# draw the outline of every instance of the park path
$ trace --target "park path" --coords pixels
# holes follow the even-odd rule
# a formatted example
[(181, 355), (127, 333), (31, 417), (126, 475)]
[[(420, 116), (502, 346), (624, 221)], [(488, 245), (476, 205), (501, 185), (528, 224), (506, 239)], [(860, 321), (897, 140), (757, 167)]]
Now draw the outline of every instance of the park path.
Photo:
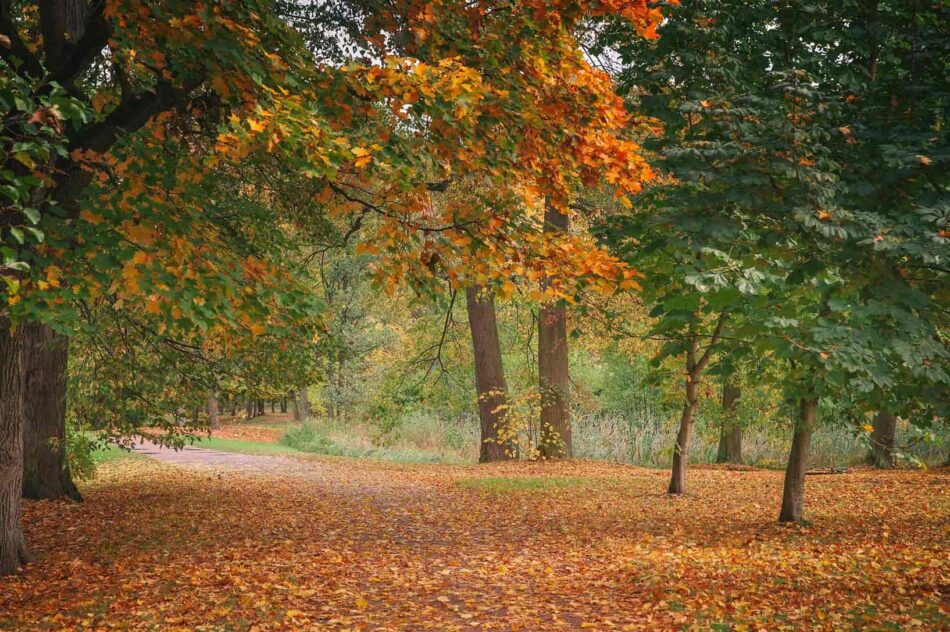
[(184, 466), (200, 466), (222, 471), (285, 474), (295, 472), (299, 461), (281, 456), (255, 455), (214, 450), (189, 446), (179, 449), (162, 446), (156, 443), (143, 441), (133, 447), (133, 452), (164, 462)]
[(327, 492), (381, 505), (405, 501), (426, 491), (425, 480), (416, 476), (394, 475), (395, 468), (369, 461), (361, 462), (347, 459), (345, 465), (325, 461), (305, 455), (293, 456), (251, 454), (223, 451), (188, 446), (176, 450), (147, 440), (133, 446), (134, 452), (158, 461), (176, 466), (213, 472), (221, 476), (260, 476), (300, 480), (316, 491)]

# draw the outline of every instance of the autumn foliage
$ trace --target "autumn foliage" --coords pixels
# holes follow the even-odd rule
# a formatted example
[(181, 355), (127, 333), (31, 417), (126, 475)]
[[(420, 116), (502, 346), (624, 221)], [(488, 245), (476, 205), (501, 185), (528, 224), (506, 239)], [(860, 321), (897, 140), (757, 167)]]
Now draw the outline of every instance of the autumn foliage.
[[(341, 460), (289, 460), (235, 455), (244, 466), (184, 469), (143, 460), (109, 467), (86, 491), (85, 504), (40, 503), (27, 506), (28, 535), (44, 559), (43, 570), (6, 582), (0, 598), (0, 626), (54, 628), (191, 629), (202, 626), (265, 630), (318, 629), (663, 630), (724, 628), (738, 630), (828, 630), (891, 626), (907, 629), (942, 629), (950, 616), (942, 591), (947, 572), (948, 472), (866, 472), (817, 477), (810, 483), (814, 525), (804, 528), (774, 524), (774, 501), (782, 480), (776, 472), (703, 469), (693, 472), (694, 496), (667, 497), (665, 472), (589, 462), (452, 467), (399, 465)], [(59, 531), (64, 521), (72, 525), (64, 542)]]

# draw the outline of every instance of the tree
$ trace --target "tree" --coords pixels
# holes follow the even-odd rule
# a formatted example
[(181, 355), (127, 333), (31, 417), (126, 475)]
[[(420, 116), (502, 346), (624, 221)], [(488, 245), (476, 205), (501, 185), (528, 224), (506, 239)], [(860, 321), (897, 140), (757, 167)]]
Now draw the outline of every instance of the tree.
[(468, 316), (473, 348), (478, 406), (481, 430), (479, 456), (480, 463), (506, 460), (517, 457), (509, 435), (511, 430), (505, 423), (509, 402), (495, 312), (494, 293), (478, 286), (466, 289)]
[(0, 574), (9, 574), (30, 560), (20, 522), (20, 499), (22, 491), (22, 455), (23, 445), (20, 429), (23, 412), (23, 351), (24, 337), (21, 330), (10, 330), (9, 318), (1, 318), (0, 326), (7, 328), (10, 333), (0, 337), (0, 356), (3, 360), (0, 366), (0, 414), (4, 423), (0, 424)]
[[(823, 3), (739, 3), (712, 1), (672, 7), (655, 43), (605, 32), (604, 43), (618, 48), (624, 68), (618, 71), (637, 109), (665, 123), (663, 134), (646, 145), (664, 157), (659, 166), (677, 179), (636, 200), (668, 235), (621, 229), (613, 238), (650, 253), (655, 242), (695, 258), (680, 257), (676, 276), (704, 295), (732, 286), (739, 294), (722, 293), (718, 307), (732, 312), (727, 353), (749, 346), (772, 359), (795, 426), (781, 519), (800, 521), (807, 450), (820, 399), (861, 392), (867, 406), (894, 406), (895, 397), (912, 409), (923, 400), (906, 391), (897, 396), (894, 385), (923, 381), (939, 393), (946, 381), (945, 293), (938, 288), (945, 272), (936, 262), (942, 214), (934, 209), (947, 177), (929, 156), (946, 142), (940, 113), (947, 94), (943, 72), (924, 74), (913, 68), (946, 64), (947, 44), (936, 35), (948, 17), (944, 8), (893, 3), (880, 12), (856, 1), (849, 10)], [(913, 33), (915, 56), (899, 52), (903, 33)], [(888, 192), (864, 185), (881, 181), (874, 173), (888, 173)], [(859, 79), (844, 59), (867, 65), (868, 72)], [(892, 149), (907, 143), (923, 160)], [(892, 106), (894, 97), (914, 105), (914, 110)], [(912, 98), (908, 93), (906, 77), (916, 77)], [(934, 416), (917, 406), (921, 422)], [(929, 402), (939, 409), (944, 396)]]
[[(619, 14), (649, 34), (660, 15), (643, 2), (500, 5), (497, 12), (457, 1), (433, 3), (422, 12), (414, 2), (361, 6), (360, 44), (382, 63), (313, 64), (316, 55), (267, 3), (247, 0), (220, 6), (178, 1), (157, 6), (131, 0), (87, 6), (80, 0), (40, 3), (38, 23), (13, 14), (5, 1), (0, 17), (11, 47), (0, 50), (6, 68), (27, 85), (30, 97), (17, 111), (27, 125), (63, 140), (54, 168), (46, 156), (49, 180), (16, 180), (23, 185), (4, 212), (4, 245), (25, 243), (18, 218), (41, 219), (45, 243), (4, 253), (6, 261), (19, 266), (4, 274), (15, 313), (3, 335), (12, 339), (17, 321), (44, 320), (66, 332), (77, 320), (73, 301), (108, 296), (116, 307), (156, 325), (161, 332), (210, 328), (220, 321), (263, 336), (271, 307), (289, 305), (299, 295), (276, 292), (265, 280), (281, 285), (278, 267), (251, 255), (223, 266), (207, 265), (215, 255), (210, 246), (236, 224), (219, 215), (206, 218), (196, 211), (206, 202), (220, 202), (204, 188), (224, 181), (236, 164), (279, 165), (308, 178), (329, 212), (358, 219), (370, 214), (378, 219), (370, 242), (382, 256), (377, 277), (381, 283), (431, 275), (435, 250), (479, 252), (486, 241), (543, 247), (543, 240), (527, 240), (538, 225), (532, 219), (536, 191), (565, 212), (576, 188), (602, 180), (622, 191), (637, 188), (647, 170), (623, 130), (627, 115), (605, 76), (593, 70), (576, 46), (575, 26), (585, 18)], [(428, 216), (430, 192), (452, 183), (455, 173), (492, 182), (498, 195), (464, 215)], [(56, 85), (97, 111), (89, 118)], [(42, 55), (32, 53), (20, 33), (43, 43)], [(245, 220), (261, 209), (240, 204), (238, 217)], [(20, 414), (0, 420), (19, 434)], [(240, 197), (260, 190), (243, 186), (229, 192)], [(281, 219), (299, 223), (308, 219), (298, 211)], [(63, 109), (33, 102), (56, 97)], [(178, 263), (181, 276), (163, 269), (168, 261)], [(3, 459), (7, 467), (19, 469), (19, 459)], [(4, 516), (18, 514), (12, 506), (0, 508)], [(17, 284), (26, 269), (29, 265), (29, 283)], [(502, 214), (490, 214), (489, 208), (511, 209)], [(552, 72), (568, 81), (550, 82)], [(71, 122), (65, 130), (59, 112)]]
[(217, 429), (221, 427), (220, 418), (219, 400), (215, 393), (208, 396), (207, 404), (207, 408), (209, 419), (209, 424), (212, 429)]
[(293, 404), (294, 411), (293, 414), (293, 420), (302, 423), (307, 422), (310, 416), (310, 408), (309, 399), (307, 391), (307, 387), (304, 387), (295, 392)]
[(719, 316), (717, 324), (705, 350), (700, 356), (699, 340), (696, 334), (691, 335), (687, 344), (685, 375), (685, 398), (679, 428), (674, 447), (671, 479), (668, 490), (669, 494), (683, 494), (686, 490), (686, 473), (694, 419), (694, 414), (698, 401), (698, 390), (703, 370), (710, 360), (712, 351), (719, 340), (726, 317), (724, 313)]
[(895, 439), (897, 420), (897, 416), (887, 410), (880, 410), (875, 416), (873, 422), (873, 430), (870, 437), (870, 447), (867, 459), (869, 463), (879, 468), (893, 468), (895, 463)]
[(800, 414), (794, 425), (792, 444), (784, 478), (782, 502), (778, 522), (802, 522), (804, 510), (804, 485), (809, 447), (814, 428), (817, 403), (816, 399), (802, 398), (800, 402), (801, 409)]
[[(541, 395), (541, 408), (539, 432), (539, 454), (545, 458), (570, 458), (572, 454), (572, 439), (570, 423), (570, 383), (568, 358), (567, 319), (566, 306), (560, 301), (547, 301), (542, 304), (538, 318), (538, 364), (539, 388)], [(569, 229), (569, 218), (565, 213), (551, 206), (545, 207), (544, 233), (567, 233)]]
[(26, 384), (25, 391), (23, 438), (23, 497), (33, 499), (50, 499), (67, 498), (81, 500), (80, 492), (72, 480), (66, 459), (66, 439), (65, 432), (67, 339), (47, 325), (33, 323), (24, 325), (26, 342), (24, 356)]
[(721, 407), (724, 415), (720, 431), (720, 439), (716, 459), (717, 463), (729, 463), (742, 464), (742, 427), (736, 418), (738, 402), (741, 396), (741, 388), (727, 378), (722, 384)]
[[(15, 319), (5, 318), (0, 336), (16, 348), (18, 320), (54, 321), (64, 310), (46, 311), (41, 301), (31, 300), (31, 292), (21, 292), (20, 278), (26, 270), (40, 289), (66, 284), (60, 275), (67, 252), (38, 243), (58, 231), (64, 243), (70, 243), (67, 234), (79, 216), (79, 200), (94, 174), (78, 156), (108, 151), (122, 134), (138, 130), (157, 114), (186, 105), (202, 82), (211, 76), (211, 68), (225, 65), (261, 69), (252, 60), (266, 59), (229, 32), (229, 24), (213, 21), (211, 14), (187, 15), (201, 24), (204, 17), (218, 54), (194, 55), (195, 47), (164, 47), (166, 33), (126, 28), (125, 19), (115, 19), (116, 5), (101, 2), (89, 7), (83, 0), (38, 3), (38, 22), (13, 13), (13, 2), (0, 3), (0, 29), (4, 34), (4, 46), (0, 46), (5, 82), (26, 96), (12, 104), (9, 121), (32, 138), (23, 146), (23, 135), (13, 140), (24, 152), (11, 152), (4, 137), (4, 163), (16, 161), (25, 166), (44, 165), (36, 174), (13, 176), (14, 185), (3, 209), (5, 271), (13, 270), (20, 274), (6, 274), (8, 303), (15, 309)], [(63, 93), (84, 97), (86, 72), (106, 66), (102, 54), (108, 43), (112, 48), (111, 63), (121, 88), (119, 99), (93, 120), (79, 99), (68, 98)], [(23, 539), (18, 527), (19, 503), (4, 496), (0, 516), (4, 529), (0, 536), (0, 574), (12, 573)], [(22, 475), (22, 452), (12, 448), (1, 460), (0, 478), (19, 483)], [(6, 411), (0, 422), (4, 434), (19, 436), (23, 412)], [(52, 428), (50, 435), (38, 438), (48, 445), (62, 434), (63, 419), (43, 423), (42, 428)], [(5, 355), (5, 371), (22, 371), (25, 364)], [(45, 374), (51, 391), (64, 382), (64, 375)], [(233, 7), (239, 19), (255, 25), (244, 5)], [(42, 50), (35, 53), (23, 43), (23, 31), (29, 40), (43, 42)], [(129, 12), (147, 23), (152, 13), (143, 6)], [(30, 242), (18, 225), (20, 216), (28, 217)], [(123, 47), (144, 53), (137, 62), (122, 52)], [(65, 468), (63, 463), (37, 472), (59, 472)], [(44, 366), (66, 366), (51, 359), (38, 362)], [(277, 22), (264, 20), (262, 32)], [(24, 402), (22, 394), (10, 402)], [(22, 376), (11, 383), (23, 385)]]

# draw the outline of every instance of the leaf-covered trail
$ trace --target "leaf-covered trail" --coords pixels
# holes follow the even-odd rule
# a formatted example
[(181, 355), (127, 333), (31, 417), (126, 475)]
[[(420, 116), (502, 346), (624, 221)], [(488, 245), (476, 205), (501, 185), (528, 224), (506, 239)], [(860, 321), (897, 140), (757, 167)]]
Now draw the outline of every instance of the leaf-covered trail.
[(337, 459), (309, 459), (188, 451), (176, 455), (115, 463), (84, 489), (86, 503), (26, 503), (27, 531), (38, 560), (20, 576), (0, 581), (0, 628), (34, 629), (108, 628), (235, 630), (256, 629), (411, 630), (711, 629), (836, 629), (894, 624), (907, 629), (941, 629), (950, 626), (950, 472), (863, 472), (808, 478), (807, 500), (814, 525), (805, 529), (774, 524), (781, 474), (700, 469), (690, 472), (691, 497), (665, 496), (666, 472), (589, 462), (479, 466), (406, 465)]

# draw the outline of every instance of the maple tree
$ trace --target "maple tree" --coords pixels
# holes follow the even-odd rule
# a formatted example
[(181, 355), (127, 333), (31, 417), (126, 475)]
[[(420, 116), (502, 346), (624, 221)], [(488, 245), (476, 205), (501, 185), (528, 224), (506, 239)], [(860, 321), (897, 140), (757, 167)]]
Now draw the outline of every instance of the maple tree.
[[(3, 56), (7, 71), (39, 82), (40, 92), (57, 83), (87, 102), (98, 114), (65, 129), (54, 107), (35, 111), (38, 123), (55, 129), (68, 153), (55, 161), (42, 214), (53, 245), (28, 248), (25, 257), (36, 285), (8, 286), (15, 319), (69, 322), (68, 316), (39, 308), (58, 303), (55, 290), (67, 288), (84, 299), (107, 289), (120, 309), (131, 302), (177, 326), (206, 328), (213, 317), (258, 329), (262, 314), (250, 315), (268, 300), (245, 301), (224, 293), (219, 302), (194, 305), (196, 290), (163, 282), (156, 264), (165, 257), (192, 258), (203, 246), (171, 236), (200, 228), (214, 236), (214, 227), (193, 217), (190, 224), (175, 215), (176, 207), (203, 188), (203, 173), (243, 160), (273, 160), (320, 183), (328, 216), (377, 214), (379, 221), (367, 252), (386, 253), (378, 276), (391, 284), (404, 277), (430, 278), (435, 250), (478, 252), (483, 242), (510, 244), (543, 255), (535, 260), (500, 250), (501, 270), (489, 269), (495, 275), (525, 274), (529, 260), (536, 274), (555, 256), (569, 269), (571, 247), (551, 249), (548, 239), (511, 239), (536, 232), (538, 203), (565, 213), (574, 187), (603, 180), (623, 193), (636, 190), (649, 172), (635, 144), (622, 136), (627, 116), (607, 77), (589, 66), (574, 41), (573, 27), (586, 16), (618, 14), (649, 34), (660, 15), (642, 2), (499, 5), (492, 11), (458, 2), (378, 7), (364, 20), (360, 44), (373, 51), (381, 63), (313, 64), (310, 52), (267, 3), (153, 5), (132, 0), (91, 5), (79, 1), (39, 2), (37, 12), (13, 13), (23, 6), (4, 3), (2, 27), (9, 42)], [(490, 205), (464, 210), (449, 205), (434, 225), (428, 220), (430, 192), (455, 178), (486, 178), (494, 184)], [(166, 138), (178, 121), (213, 122), (227, 116), (226, 128), (211, 143)], [(103, 276), (80, 275), (74, 248), (55, 247), (74, 242), (99, 249), (90, 256)], [(23, 546), (4, 544), (3, 570), (15, 568)], [(24, 34), (43, 32), (42, 50), (24, 45)], [(197, 283), (221, 268), (214, 264), (193, 270)], [(15, 349), (23, 331), (10, 322), (5, 329)], [(241, 275), (260, 275), (258, 263), (246, 258)], [(584, 254), (609, 267), (612, 259), (595, 249)], [(521, 42), (514, 59), (496, 45)], [(439, 262), (449, 277), (459, 276), (446, 255)], [(17, 414), (3, 422), (18, 436)], [(14, 522), (18, 502), (4, 499)], [(121, 183), (117, 191), (107, 188), (109, 174)], [(82, 200), (96, 199), (95, 208), (83, 210)], [(105, 278), (110, 273), (123, 279), (119, 286)], [(23, 370), (11, 360), (12, 373)]]

